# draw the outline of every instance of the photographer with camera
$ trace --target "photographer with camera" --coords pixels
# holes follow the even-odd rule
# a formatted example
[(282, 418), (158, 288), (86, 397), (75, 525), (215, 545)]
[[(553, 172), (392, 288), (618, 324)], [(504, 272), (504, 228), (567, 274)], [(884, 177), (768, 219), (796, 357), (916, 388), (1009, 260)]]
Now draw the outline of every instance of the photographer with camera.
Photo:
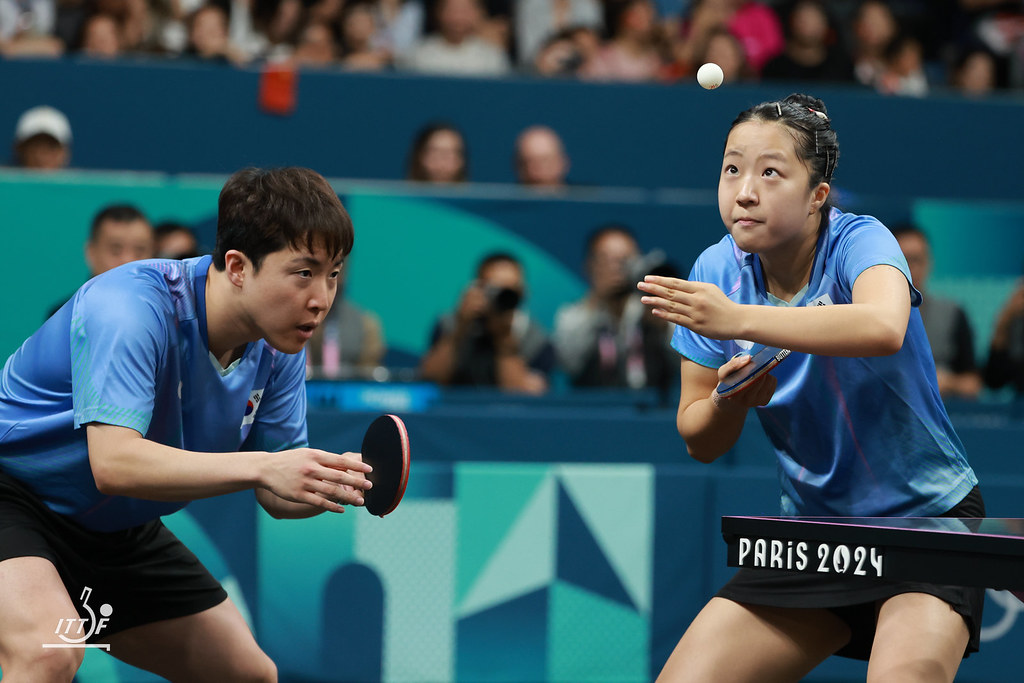
[(525, 289), (524, 273), (521, 263), (511, 254), (502, 252), (488, 255), (478, 265), (475, 279), (465, 290), (456, 310), (440, 319), (432, 331), (430, 347), (419, 365), (422, 378), (442, 385), (495, 386), (504, 390), (532, 394), (542, 394), (548, 390), (548, 376), (555, 363), (554, 348), (543, 329), (521, 307)]
[(573, 387), (655, 388), (665, 392), (678, 381), (679, 365), (678, 354), (670, 348), (671, 327), (645, 310), (635, 289), (635, 283), (647, 274), (667, 274), (675, 272), (660, 250), (642, 255), (635, 237), (629, 229), (619, 224), (610, 224), (595, 230), (587, 240), (585, 267), (590, 289), (585, 297), (576, 302), (562, 306), (556, 314), (554, 340), (559, 361)]

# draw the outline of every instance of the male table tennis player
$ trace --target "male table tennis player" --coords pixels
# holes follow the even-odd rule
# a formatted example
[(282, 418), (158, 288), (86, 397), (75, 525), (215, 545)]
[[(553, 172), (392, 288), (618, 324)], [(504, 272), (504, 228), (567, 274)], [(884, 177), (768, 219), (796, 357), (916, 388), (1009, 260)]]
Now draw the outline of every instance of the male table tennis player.
[(82, 648), (51, 647), (79, 636), (59, 626), (87, 616), (82, 604), (85, 588), (94, 605), (104, 607), (104, 621), (86, 625), (95, 641), (109, 644), (111, 655), (173, 681), (276, 680), (276, 666), (256, 643), (245, 622), (220, 585), (159, 519), (194, 500), (253, 488), (262, 507), (277, 518), (300, 518), (362, 504), (368, 470), (357, 453), (334, 454), (307, 447), (304, 345), (331, 306), (342, 261), (352, 248), (354, 233), (349, 216), (327, 181), (307, 168), (246, 169), (233, 174), (220, 193), (215, 254), (182, 261), (152, 260), (129, 263), (92, 279), (9, 358), (0, 377), (0, 665), (5, 682), (70, 680), (82, 661)]

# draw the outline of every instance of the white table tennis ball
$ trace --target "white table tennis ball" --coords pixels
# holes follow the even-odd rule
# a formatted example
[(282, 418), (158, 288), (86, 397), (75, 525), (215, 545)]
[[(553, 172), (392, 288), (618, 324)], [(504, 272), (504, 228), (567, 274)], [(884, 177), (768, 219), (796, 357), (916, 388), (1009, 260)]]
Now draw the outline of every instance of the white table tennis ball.
[(702, 65), (697, 72), (697, 81), (704, 89), (714, 89), (720, 86), (724, 79), (724, 74), (720, 66), (714, 63), (709, 62)]

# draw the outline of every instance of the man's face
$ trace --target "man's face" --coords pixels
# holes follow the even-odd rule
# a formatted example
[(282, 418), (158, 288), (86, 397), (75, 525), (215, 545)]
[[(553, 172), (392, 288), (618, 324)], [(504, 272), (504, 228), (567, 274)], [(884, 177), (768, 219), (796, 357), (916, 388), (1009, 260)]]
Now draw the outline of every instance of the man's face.
[(145, 220), (135, 220), (126, 222), (107, 220), (101, 224), (94, 240), (90, 241), (86, 247), (86, 259), (93, 277), (120, 265), (137, 260), (152, 258), (155, 252), (155, 240), (151, 226)]
[(70, 154), (69, 149), (54, 138), (45, 134), (40, 134), (32, 137), (17, 145), (17, 154), (21, 167), (30, 169), (43, 170), (57, 170), (65, 167), (69, 164)]
[(592, 289), (594, 294), (601, 298), (613, 296), (620, 292), (628, 290), (628, 263), (639, 255), (639, 250), (634, 240), (628, 235), (617, 232), (609, 232), (601, 237), (595, 244), (589, 262), (589, 270)]
[(489, 266), (481, 273), (480, 280), (483, 285), (500, 289), (512, 289), (522, 295), (525, 287), (522, 270), (515, 264), (509, 261), (497, 261)]
[(535, 131), (524, 135), (520, 141), (519, 160), (520, 181), (525, 184), (540, 186), (560, 186), (564, 184), (568, 164), (560, 141), (553, 135), (545, 131)]
[(253, 270), (251, 262), (247, 262), (242, 288), (245, 314), (257, 338), (263, 338), (272, 347), (284, 353), (298, 353), (312, 336), (316, 327), (322, 323), (335, 299), (342, 262), (340, 256), (332, 259), (323, 248), (318, 247), (312, 252), (302, 249), (289, 248), (269, 254), (264, 259), (258, 271)]
[(465, 157), (463, 141), (459, 135), (449, 130), (439, 130), (430, 136), (422, 152), (422, 165), (428, 181), (442, 183), (457, 181), (460, 173), (465, 164)]
[(483, 18), (481, 10), (476, 0), (444, 0), (438, 9), (438, 21), (440, 34), (451, 43), (459, 43), (477, 32)]
[(191, 39), (197, 53), (202, 57), (219, 56), (225, 52), (227, 40), (227, 26), (224, 14), (219, 9), (206, 9), (199, 12), (194, 18), (191, 35)]

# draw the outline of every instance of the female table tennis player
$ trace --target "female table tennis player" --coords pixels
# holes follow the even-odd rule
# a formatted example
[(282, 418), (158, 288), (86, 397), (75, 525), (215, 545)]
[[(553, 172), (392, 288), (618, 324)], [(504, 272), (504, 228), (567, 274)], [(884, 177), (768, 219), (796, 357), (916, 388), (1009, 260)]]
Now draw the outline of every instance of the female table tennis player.
[[(917, 307), (921, 301), (895, 238), (876, 218), (849, 214), (832, 207), (830, 189), (840, 149), (823, 102), (800, 94), (752, 107), (738, 115), (728, 132), (719, 182), (719, 208), (729, 234), (699, 257), (688, 280), (648, 276), (639, 286), (654, 314), (677, 325), (672, 344), (683, 355), (677, 425), (692, 458), (711, 462), (737, 442), (748, 408), (755, 407), (779, 461), (782, 514), (812, 516), (985, 516), (977, 481), (940, 399), (932, 357)], [(952, 681), (963, 656), (977, 649), (983, 590), (912, 583), (855, 582), (842, 577), (740, 569), (690, 624), (662, 671), (660, 681), (796, 681), (833, 653), (868, 660), (868, 681)], [(734, 356), (753, 342), (793, 350), (792, 355), (752, 387), (727, 399), (714, 394), (717, 382), (748, 359)]]

